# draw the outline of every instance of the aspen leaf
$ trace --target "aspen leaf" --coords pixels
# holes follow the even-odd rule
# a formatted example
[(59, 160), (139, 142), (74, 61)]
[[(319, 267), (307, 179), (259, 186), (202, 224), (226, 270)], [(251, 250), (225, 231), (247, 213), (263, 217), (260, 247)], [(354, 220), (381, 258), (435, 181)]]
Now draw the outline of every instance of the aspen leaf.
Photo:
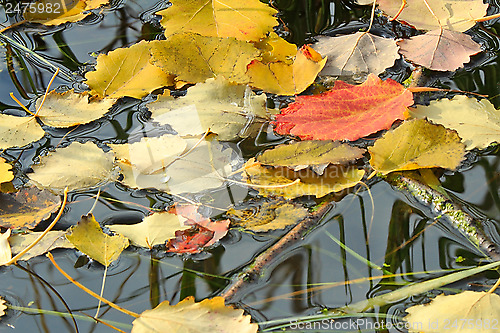
[(166, 240), (175, 237), (175, 231), (180, 230), (189, 229), (191, 226), (185, 224), (186, 218), (179, 215), (166, 212), (154, 213), (151, 215), (144, 218), (144, 220), (140, 223), (132, 225), (117, 225), (117, 224), (108, 226), (109, 229), (128, 238), (133, 245), (150, 248), (156, 245), (164, 244)]
[[(398, 20), (405, 22), (420, 30), (432, 30), (442, 28), (450, 30), (463, 32), (471, 28), (475, 25), (474, 19), (478, 19), (486, 15), (487, 5), (480, 0), (406, 0), (402, 11), (397, 17)], [(393, 17), (398, 13), (403, 3), (403, 0), (377, 0), (380, 9), (389, 15)]]
[(10, 115), (0, 114), (0, 149), (5, 149), (13, 147), (22, 147), (32, 142), (37, 141), (45, 135), (44, 131), (38, 123), (35, 117), (31, 116), (27, 117), (19, 117)]
[(295, 95), (300, 93), (313, 83), (319, 72), (324, 68), (327, 58), (322, 58), (320, 54), (305, 44), (303, 47), (299, 49), (292, 64), (286, 61), (281, 61), (265, 63), (257, 60), (252, 61), (248, 66), (248, 75), (250, 78), (250, 85), (256, 88), (264, 90), (266, 92), (282, 95)]
[(76, 22), (82, 20), (91, 13), (87, 11), (97, 8), (109, 2), (109, 0), (39, 0), (26, 6), (24, 12), (24, 18), (30, 22), (39, 23), (50, 26), (53, 25), (59, 25), (68, 22)]
[(330, 75), (334, 76), (345, 75), (358, 75), (362, 73), (371, 73), (378, 74), (382, 73), (385, 69), (394, 65), (394, 61), (400, 58), (398, 51), (398, 47), (393, 39), (385, 38), (374, 35), (367, 32), (359, 32), (350, 35), (335, 37), (322, 36), (318, 37), (318, 43), (314, 44), (313, 48), (328, 59), (320, 75)]
[(66, 237), (77, 249), (105, 266), (109, 266), (110, 263), (118, 259), (121, 253), (129, 244), (128, 240), (124, 237), (120, 235), (110, 236), (104, 233), (92, 214), (88, 214), (83, 216), (76, 226), (71, 227), (66, 235)]
[(470, 36), (460, 32), (443, 29), (438, 29), (398, 42), (400, 52), (407, 60), (432, 70), (443, 71), (454, 71), (470, 61), (470, 56), (481, 52), (481, 48), (479, 44), (473, 41)]
[(91, 89), (93, 94), (97, 94), (101, 97), (119, 98), (125, 96), (137, 98), (142, 98), (154, 90), (166, 86), (170, 86), (174, 84), (173, 77), (150, 63), (151, 53), (150, 49), (151, 43), (142, 41), (127, 48), (119, 48), (110, 52), (106, 55), (102, 54), (98, 56), (97, 61), (96, 70), (86, 73), (87, 83)]
[(445, 99), (431, 102), (429, 106), (425, 106), (419, 105), (415, 108), (410, 108), (410, 116), (417, 118), (426, 118), (433, 123), (440, 124), (448, 128), (455, 130), (462, 139), (467, 149), (479, 148), (482, 149), (487, 147), (494, 142), (500, 142), (500, 111), (496, 110), (492, 104), (486, 99), (479, 100), (460, 95), (456, 95), (451, 100)]
[(12, 165), (6, 163), (5, 159), (4, 159), (0, 157), (0, 183), (10, 182), (10, 181), (14, 179), (14, 176), (11, 170), (12, 170)]
[(383, 174), (387, 174), (394, 171), (412, 170), (417, 169), (438, 167), (455, 170), (463, 159), (465, 152), (465, 148), (456, 132), (448, 130), (442, 126), (431, 124), (424, 120), (420, 119), (406, 121), (397, 128), (384, 134), (382, 138), (378, 139), (373, 146), (368, 149), (371, 156), (370, 163), (374, 170)]
[(9, 262), (12, 258), (12, 254), (10, 245), (9, 240), (8, 240), (11, 234), (11, 229), (7, 229), (7, 231), (3, 233), (0, 234), (0, 266), (5, 264)]
[(203, 82), (210, 78), (222, 76), (233, 82), (240, 83), (247, 83), (248, 79), (246, 75), (247, 65), (259, 55), (259, 51), (251, 44), (245, 41), (241, 41), (234, 38), (226, 38), (203, 36), (191, 33), (180, 33), (170, 36), (166, 41), (151, 41), (152, 63), (168, 73), (177, 75), (176, 80), (188, 82), (192, 83)]
[(32, 229), (39, 223), (49, 218), (51, 214), (57, 210), (61, 202), (59, 196), (53, 194), (47, 190), (40, 190), (35, 187), (24, 188), (14, 193), (0, 193), (0, 226), (7, 228), (27, 228)]
[(45, 156), (41, 156), (40, 163), (32, 166), (34, 173), (28, 175), (32, 183), (41, 188), (47, 188), (53, 191), (61, 193), (67, 185), (70, 191), (75, 190), (86, 189), (106, 183), (116, 178), (113, 162), (113, 156), (111, 152), (106, 153), (92, 142), (87, 142), (83, 144), (73, 141), (70, 145), (64, 148), (59, 148)]
[(352, 167), (346, 167), (339, 165), (329, 165), (321, 176), (307, 169), (296, 172), (286, 167), (263, 167), (252, 158), (245, 165), (245, 176), (247, 183), (255, 185), (255, 189), (262, 195), (266, 196), (275, 195), (279, 195), (290, 199), (306, 195), (313, 195), (317, 197), (322, 197), (331, 192), (337, 192), (355, 185), (361, 180), (365, 172)]
[(261, 59), (262, 63), (281, 62), (288, 64), (292, 64), (297, 53), (297, 46), (294, 44), (288, 42), (284, 39), (278, 36), (275, 32), (271, 32), (269, 35), (253, 44), (261, 51)]
[(157, 13), (163, 17), (160, 23), (165, 29), (165, 35), (167, 38), (174, 34), (182, 32), (188, 32), (197, 33), (204, 36), (219, 37), (232, 37), (246, 41), (253, 41), (258, 40), (266, 34), (271, 31), (273, 26), (277, 25), (277, 21), (274, 16), (277, 12), (276, 10), (258, 0), (227, 0), (223, 2), (216, 0), (172, 0), (172, 6)]
[(293, 225), (305, 218), (308, 214), (308, 210), (304, 208), (288, 202), (282, 199), (271, 200), (273, 201), (264, 202), (257, 207), (253, 206), (252, 209), (245, 209), (237, 210), (232, 208), (226, 213), (233, 223), (246, 229), (258, 232), (265, 232), (271, 230), (282, 229), (288, 226)]
[(133, 321), (132, 333), (161, 332), (174, 332), (197, 333), (207, 332), (230, 333), (236, 332), (243, 333), (255, 333), (258, 329), (258, 325), (250, 322), (251, 318), (249, 315), (244, 315), (244, 311), (240, 309), (235, 309), (224, 304), (225, 301), (223, 297), (215, 297), (211, 299), (205, 299), (196, 304), (193, 297), (187, 297), (174, 306), (170, 305), (168, 301), (164, 301), (155, 308), (151, 310), (147, 310), (140, 314), (138, 318)]
[(267, 119), (266, 110), (266, 94), (256, 95), (248, 86), (231, 84), (226, 80), (220, 77), (216, 79), (210, 79), (203, 83), (199, 83), (188, 89), (185, 96), (174, 99), (168, 96), (160, 96), (157, 101), (147, 106), (152, 113), (152, 119), (161, 124), (168, 124), (181, 136), (191, 135), (195, 136), (205, 133), (209, 128), (212, 133), (218, 134), (218, 139), (225, 141), (245, 136), (245, 130), (257, 116)]
[(370, 74), (365, 82), (359, 85), (351, 85), (341, 81), (336, 81), (332, 90), (322, 94), (310, 96), (297, 96), (295, 101), (286, 108), (281, 110), (281, 114), (276, 115), (276, 132), (284, 135), (288, 134), (298, 136), (303, 139), (322, 140), (355, 140), (381, 130), (389, 128), (395, 120), (405, 118), (406, 107), (413, 104), (413, 95), (396, 81), (389, 79), (383, 81), (374, 74)]
[[(37, 244), (22, 256), (19, 260), (29, 260), (29, 259), (43, 254), (57, 248), (72, 248), (76, 247), (65, 237), (67, 231), (49, 231)], [(32, 232), (24, 234), (17, 234), (13, 235), (8, 239), (11, 246), (12, 254), (15, 255), (21, 252), (38, 238), (42, 232)]]
[(460, 333), (464, 332), (485, 333), (490, 333), (497, 332), (498, 328), (495, 324), (500, 316), (500, 296), (494, 293), (467, 291), (453, 295), (439, 295), (428, 304), (413, 306), (405, 310), (410, 314), (403, 318), (408, 323), (405, 326), (409, 328), (409, 332), (420, 332), (424, 333), (439, 332)]
[[(48, 94), (42, 107), (38, 113), (38, 118), (46, 125), (54, 127), (68, 127), (81, 124), (85, 124), (100, 118), (107, 113), (116, 100), (114, 99), (90, 100), (90, 95), (86, 92), (78, 94), (71, 90), (63, 93), (59, 93), (52, 91)], [(36, 103), (36, 109), (41, 104), (42, 98), (39, 98)]]
[(300, 141), (293, 143), (280, 145), (272, 149), (267, 150), (257, 157), (257, 160), (263, 164), (275, 166), (284, 166), (292, 168), (296, 171), (305, 167), (332, 164), (341, 164), (352, 161), (362, 157), (366, 150), (354, 147), (339, 142), (325, 141)]

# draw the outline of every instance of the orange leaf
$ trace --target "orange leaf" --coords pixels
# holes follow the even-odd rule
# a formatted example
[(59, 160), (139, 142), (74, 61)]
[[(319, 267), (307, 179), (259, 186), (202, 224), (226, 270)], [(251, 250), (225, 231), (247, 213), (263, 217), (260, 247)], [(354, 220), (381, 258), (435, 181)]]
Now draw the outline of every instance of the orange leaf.
[(298, 136), (303, 139), (320, 140), (355, 140), (383, 129), (388, 129), (396, 119), (404, 119), (407, 107), (413, 104), (412, 93), (395, 81), (390, 79), (383, 81), (371, 73), (362, 85), (352, 85), (337, 80), (332, 90), (319, 95), (309, 96), (298, 96), (294, 102), (284, 109), (276, 117), (276, 132), (280, 134), (288, 134)]

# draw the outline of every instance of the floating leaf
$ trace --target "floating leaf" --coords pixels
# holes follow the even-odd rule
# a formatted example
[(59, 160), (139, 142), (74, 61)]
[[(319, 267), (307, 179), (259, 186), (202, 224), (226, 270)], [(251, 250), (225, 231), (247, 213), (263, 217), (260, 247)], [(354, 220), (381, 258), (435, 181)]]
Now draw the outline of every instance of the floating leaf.
[(214, 232), (206, 228), (199, 225), (196, 225), (189, 229), (175, 232), (175, 238), (169, 239), (166, 245), (166, 252), (179, 253), (179, 254), (186, 253), (197, 253), (201, 252), (206, 245), (214, 236)]
[[(56, 248), (72, 248), (76, 247), (66, 238), (66, 231), (49, 231), (37, 244), (22, 256), (19, 260), (29, 260), (29, 259), (46, 253)], [(24, 234), (15, 234), (9, 238), (9, 242), (12, 248), (12, 253), (15, 255), (23, 250), (35, 241), (43, 232), (31, 232)]]
[(6, 163), (6, 160), (0, 157), (0, 183), (1, 183), (9, 182), (14, 179), (14, 176), (11, 170), (12, 170), (12, 165)]
[(44, 131), (38, 123), (35, 117), (31, 116), (27, 117), (19, 117), (10, 115), (0, 114), (0, 149), (5, 149), (13, 147), (22, 147), (32, 142), (37, 141), (45, 135)]
[(394, 171), (411, 170), (423, 168), (427, 168), (440, 167), (455, 170), (463, 159), (465, 152), (465, 148), (456, 132), (448, 130), (442, 126), (431, 124), (424, 120), (419, 119), (404, 122), (403, 124), (394, 130), (385, 133), (383, 137), (377, 140), (374, 145), (368, 149), (371, 156), (370, 163), (373, 168), (384, 175)]
[(222, 2), (214, 0), (210, 1), (204, 0), (172, 0), (172, 6), (156, 13), (163, 17), (160, 23), (165, 29), (165, 35), (167, 38), (174, 34), (182, 32), (188, 32), (197, 33), (204, 36), (221, 37), (232, 37), (246, 41), (253, 41), (259, 39), (272, 30), (273, 26), (277, 25), (277, 19), (272, 16), (278, 12), (276, 10), (257, 0), (231, 0)]
[(246, 178), (247, 182), (253, 184), (260, 194), (265, 196), (274, 195), (280, 195), (286, 198), (294, 198), (306, 195), (314, 195), (318, 198), (332, 192), (337, 192), (355, 185), (362, 179), (364, 172), (353, 167), (346, 167), (339, 165), (331, 165), (325, 169), (324, 174), (320, 176), (311, 170), (307, 169), (296, 172), (286, 167), (279, 167), (275, 168), (262, 166), (253, 159), (250, 159), (245, 165)]
[(298, 50), (295, 58), (292, 64), (286, 61), (281, 61), (266, 63), (256, 60), (252, 61), (248, 66), (248, 75), (250, 78), (250, 85), (256, 88), (264, 90), (266, 92), (282, 95), (295, 95), (300, 93), (313, 83), (319, 73), (325, 65), (327, 58), (323, 59), (320, 54), (305, 44), (303, 47)]
[(9, 229), (5, 232), (0, 234), (0, 266), (5, 264), (9, 262), (12, 258), (12, 254), (10, 245), (8, 240), (11, 234), (11, 229)]
[(73, 0), (39, 0), (26, 6), (24, 12), (24, 18), (30, 22), (39, 23), (46, 25), (59, 25), (68, 22), (76, 22), (82, 20), (90, 14), (89, 10), (97, 8), (102, 5), (107, 4), (110, 0), (81, 0), (77, 1)]
[(207, 332), (230, 333), (236, 332), (243, 333), (255, 333), (258, 329), (258, 325), (254, 323), (250, 323), (251, 317), (244, 314), (243, 310), (230, 307), (224, 305), (225, 300), (221, 297), (215, 297), (211, 299), (205, 299), (196, 304), (193, 297), (188, 297), (172, 307), (168, 301), (164, 301), (155, 308), (151, 310), (147, 310), (140, 314), (138, 318), (133, 321), (132, 333), (169, 332), (175, 332), (198, 333)]
[(437, 29), (424, 34), (397, 42), (401, 49), (400, 53), (404, 55), (407, 60), (432, 70), (441, 71), (454, 71), (470, 61), (470, 56), (481, 52), (481, 47), (478, 43), (474, 42), (470, 36), (460, 32), (443, 29)]
[(498, 330), (495, 323), (497, 323), (500, 316), (500, 296), (494, 293), (467, 291), (453, 295), (439, 295), (428, 304), (413, 306), (405, 310), (410, 314), (403, 319), (407, 322), (405, 326), (409, 328), (409, 332), (420, 332), (424, 333), (439, 332), (459, 333), (461, 332), (492, 333)]
[(393, 38), (385, 38), (374, 35), (367, 32), (359, 32), (350, 35), (334, 37), (322, 36), (318, 37), (318, 43), (314, 44), (313, 48), (322, 55), (328, 57), (328, 60), (320, 75), (330, 75), (334, 76), (345, 75), (358, 75), (362, 73), (371, 73), (378, 74), (382, 73), (385, 69), (394, 65), (394, 61), (400, 58), (398, 51), (398, 47)]
[(191, 33), (181, 33), (170, 36), (166, 41), (151, 41), (152, 63), (168, 73), (177, 75), (176, 81), (183, 81), (192, 83), (203, 82), (210, 78), (222, 76), (233, 82), (240, 83), (248, 83), (248, 78), (246, 75), (247, 65), (258, 56), (259, 52), (252, 44), (232, 38), (209, 37)]
[(186, 219), (184, 217), (174, 214), (166, 212), (154, 213), (152, 215), (145, 217), (143, 221), (140, 223), (132, 225), (112, 225), (108, 226), (109, 229), (126, 237), (130, 240), (133, 245), (150, 248), (156, 245), (164, 244), (166, 240), (175, 237), (175, 231), (180, 230), (189, 229), (191, 226), (185, 224)]
[(32, 166), (34, 173), (28, 175), (32, 181), (38, 188), (48, 188), (57, 192), (62, 192), (66, 185), (71, 190), (87, 189), (114, 180), (116, 176), (114, 171), (113, 156), (110, 152), (106, 153), (99, 148), (94, 143), (90, 142), (83, 144), (76, 142), (72, 142), (69, 146), (57, 149), (46, 156), (42, 157), (40, 163)]
[(292, 64), (297, 53), (297, 46), (294, 44), (288, 42), (284, 39), (278, 36), (275, 32), (271, 32), (269, 35), (259, 41), (253, 44), (261, 51), (261, 59), (262, 63), (280, 62), (284, 62), (286, 64)]
[(494, 142), (500, 142), (500, 112), (486, 99), (479, 100), (460, 95), (456, 95), (451, 100), (445, 99), (437, 101), (431, 101), (429, 106), (420, 106), (410, 109), (410, 116), (417, 118), (425, 118), (434, 123), (440, 124), (448, 128), (456, 130), (468, 149), (478, 148), (482, 149), (487, 147)]
[(87, 83), (92, 90), (92, 94), (97, 94), (101, 97), (119, 98), (125, 96), (140, 98), (145, 96), (154, 90), (166, 86), (170, 86), (174, 84), (173, 77), (150, 63), (151, 53), (150, 49), (151, 43), (142, 41), (127, 48), (119, 48), (110, 52), (106, 55), (102, 54), (98, 56), (97, 60), (96, 71), (86, 73)]
[(222, 78), (208, 80), (204, 83), (200, 83), (188, 89), (186, 96), (174, 99), (168, 96), (160, 96), (157, 101), (148, 105), (153, 120), (162, 124), (169, 124), (180, 136), (192, 135), (196, 136), (205, 133), (209, 128), (212, 133), (218, 133), (218, 139), (226, 141), (245, 136), (244, 131), (256, 116), (266, 117), (266, 94), (256, 95), (248, 86), (231, 84)]
[[(41, 121), (46, 125), (54, 127), (68, 127), (81, 124), (85, 124), (102, 117), (111, 107), (114, 103), (115, 99), (90, 100), (90, 95), (86, 92), (79, 94), (71, 90), (63, 93), (59, 93), (52, 91), (48, 94), (44, 103), (38, 114)], [(41, 103), (42, 98), (38, 98), (36, 105), (37, 110)]]
[(355, 140), (381, 130), (389, 128), (396, 119), (404, 119), (407, 107), (413, 104), (412, 94), (396, 81), (389, 79), (383, 81), (371, 73), (362, 85), (351, 85), (341, 81), (336, 81), (333, 89), (323, 94), (310, 96), (297, 96), (295, 102), (290, 104), (287, 108), (281, 110), (281, 114), (276, 116), (276, 132), (284, 135), (288, 134), (298, 136), (303, 139), (324, 140)]
[(310, 166), (314, 166), (332, 164), (341, 164), (352, 161), (362, 157), (366, 150), (354, 147), (339, 142), (325, 141), (300, 141), (289, 144), (280, 145), (272, 149), (264, 151), (264, 153), (258, 156), (257, 160), (263, 164), (275, 166), (284, 166), (292, 168), (296, 171)]
[(7, 308), (6, 302), (1, 296), (0, 298), (0, 317), (4, 315), (5, 315), (5, 311)]
[(66, 237), (77, 249), (103, 265), (107, 266), (112, 262), (118, 259), (121, 253), (129, 244), (128, 240), (124, 237), (120, 235), (110, 236), (104, 233), (92, 214), (83, 215), (80, 222), (75, 226), (71, 227), (66, 235)]
[(380, 9), (389, 15), (394, 17), (400, 10), (404, 3), (403, 9), (396, 19), (407, 23), (420, 30), (432, 30), (442, 28), (454, 31), (466, 31), (475, 25), (475, 20), (485, 16), (488, 6), (481, 0), (409, 0), (403, 1), (401, 0), (377, 0)]
[(7, 228), (33, 228), (42, 221), (49, 218), (51, 214), (57, 210), (61, 202), (59, 197), (46, 190), (40, 190), (35, 187), (24, 188), (15, 193), (0, 193), (0, 226)]
[(308, 214), (308, 210), (292, 203), (286, 202), (282, 199), (272, 200), (273, 201), (263, 202), (260, 206), (249, 209), (238, 210), (230, 209), (226, 213), (233, 223), (246, 229), (258, 232), (264, 232), (277, 229), (282, 229), (288, 226), (293, 225), (305, 218)]

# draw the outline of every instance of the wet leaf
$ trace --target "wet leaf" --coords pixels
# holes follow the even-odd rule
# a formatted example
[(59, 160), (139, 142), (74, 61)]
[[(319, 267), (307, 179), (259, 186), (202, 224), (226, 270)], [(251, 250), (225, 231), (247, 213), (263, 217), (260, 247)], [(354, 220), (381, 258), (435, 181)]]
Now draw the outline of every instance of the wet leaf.
[(92, 90), (92, 94), (97, 94), (101, 97), (119, 98), (125, 96), (137, 98), (141, 98), (147, 95), (154, 90), (166, 86), (170, 86), (174, 84), (173, 77), (150, 63), (151, 53), (150, 49), (151, 45), (149, 42), (142, 41), (127, 48), (119, 48), (110, 52), (106, 55), (102, 54), (98, 56), (97, 60), (96, 71), (86, 73), (87, 83)]
[(273, 15), (278, 12), (269, 6), (257, 0), (230, 0), (222, 2), (217, 0), (172, 0), (172, 6), (157, 13), (163, 17), (160, 23), (165, 29), (165, 35), (167, 38), (174, 34), (182, 32), (188, 32), (197, 33), (204, 36), (221, 37), (232, 37), (246, 41), (252, 41), (257, 40), (274, 29), (271, 28), (279, 23)]
[(81, 0), (77, 1), (73, 0), (39, 0), (25, 7), (24, 16), (25, 19), (31, 22), (52, 26), (50, 25), (59, 25), (68, 22), (76, 22), (82, 20), (91, 13), (86, 11), (88, 11), (99, 7), (109, 2), (109, 0)]
[[(54, 127), (68, 127), (81, 124), (85, 124), (100, 118), (107, 113), (116, 100), (114, 99), (91, 100), (88, 92), (80, 93), (76, 93), (72, 90), (62, 93), (58, 93), (52, 90), (48, 95), (38, 115), (41, 121), (46, 125)], [(36, 105), (37, 110), (41, 103), (42, 98), (38, 98)]]
[(366, 150), (354, 147), (339, 142), (325, 141), (301, 141), (288, 144), (283, 144), (271, 149), (265, 151), (256, 159), (263, 164), (275, 166), (285, 166), (294, 169), (295, 171), (312, 166), (326, 165), (331, 164), (341, 164), (352, 161), (362, 157)]
[(31, 229), (41, 222), (49, 218), (51, 214), (57, 210), (61, 203), (60, 197), (53, 194), (46, 190), (40, 190), (35, 187), (23, 188), (15, 193), (0, 193), (0, 226), (7, 228), (27, 228)]
[(465, 155), (465, 148), (456, 132), (448, 130), (442, 126), (431, 124), (424, 120), (419, 119), (404, 122), (401, 126), (384, 134), (382, 138), (378, 139), (373, 146), (368, 149), (371, 156), (370, 163), (373, 168), (384, 175), (394, 171), (411, 170), (423, 168), (428, 168), (439, 167), (454, 170), (459, 166)]
[(393, 38), (384, 38), (365, 32), (359, 32), (350, 35), (335, 37), (322, 36), (318, 37), (318, 43), (314, 44), (313, 48), (328, 59), (320, 75), (330, 75), (334, 76), (345, 75), (359, 75), (363, 73), (370, 74), (368, 73), (381, 74), (385, 69), (394, 65), (394, 61), (400, 58), (398, 51), (398, 47)]
[(481, 47), (478, 43), (474, 42), (470, 36), (463, 33), (444, 29), (437, 29), (424, 34), (397, 42), (400, 47), (400, 53), (404, 55), (407, 60), (432, 70), (443, 71), (454, 71), (470, 61), (470, 56), (474, 55), (481, 52)]
[(1, 296), (0, 298), (0, 317), (4, 315), (5, 315), (5, 311), (7, 308), (6, 302)]
[(201, 252), (206, 245), (214, 236), (214, 232), (206, 228), (199, 225), (195, 225), (189, 229), (175, 232), (175, 238), (169, 239), (166, 245), (166, 252), (179, 253), (179, 254), (186, 253), (197, 253)]
[(0, 114), (0, 149), (5, 149), (13, 147), (22, 147), (32, 142), (37, 141), (45, 135), (44, 131), (38, 123), (35, 117), (30, 116), (28, 117), (19, 117), (10, 115)]
[(47, 188), (53, 191), (62, 193), (66, 185), (71, 191), (91, 188), (106, 183), (115, 179), (116, 175), (114, 171), (113, 159), (113, 154), (109, 152), (106, 153), (92, 142), (87, 142), (83, 144), (76, 142), (72, 142), (69, 146), (57, 149), (46, 156), (42, 156), (40, 163), (32, 166), (34, 173), (28, 175), (33, 183), (40, 188)]
[(88, 214), (83, 216), (76, 226), (71, 227), (66, 235), (66, 237), (77, 249), (105, 266), (109, 266), (110, 263), (118, 259), (121, 253), (129, 244), (128, 240), (124, 237), (120, 235), (110, 236), (104, 233), (92, 214)]
[(155, 308), (151, 310), (144, 311), (133, 323), (132, 333), (169, 332), (199, 333), (206, 332), (232, 333), (236, 332), (243, 333), (253, 333), (258, 331), (258, 325), (254, 323), (250, 323), (251, 317), (244, 314), (243, 310), (224, 305), (224, 298), (220, 297), (215, 297), (211, 299), (205, 299), (196, 304), (193, 297), (188, 297), (172, 307), (168, 301), (164, 301)]
[(0, 266), (5, 264), (9, 262), (12, 258), (12, 254), (10, 245), (8, 240), (11, 234), (11, 229), (9, 229), (5, 232), (0, 234)]
[[(245, 177), (247, 182), (257, 186), (254, 188), (262, 195), (266, 196), (275, 195), (279, 195), (290, 199), (306, 195), (314, 195), (318, 198), (332, 192), (337, 192), (355, 185), (362, 179), (364, 172), (353, 167), (346, 167), (339, 165), (329, 165), (321, 176), (309, 169), (305, 169), (297, 172), (285, 167), (263, 167), (252, 158), (245, 164)], [(293, 183), (298, 179), (299, 183)]]
[(14, 179), (14, 176), (12, 172), (12, 165), (6, 163), (6, 160), (0, 157), (0, 183), (10, 182), (10, 181)]
[(117, 224), (108, 226), (109, 229), (128, 238), (133, 245), (150, 248), (156, 245), (164, 244), (166, 240), (175, 237), (175, 232), (178, 230), (182, 230), (189, 229), (191, 226), (185, 224), (186, 218), (178, 215), (166, 212), (154, 213), (152, 215), (145, 217), (143, 221), (140, 223), (132, 225), (117, 225)]
[(246, 229), (258, 232), (266, 232), (266, 231), (286, 228), (287, 226), (294, 225), (306, 217), (308, 213), (307, 209), (281, 199), (277, 199), (268, 202), (264, 202), (259, 206), (248, 209), (243, 209), (239, 210), (231, 209), (226, 213), (233, 223)]
[[(406, 4), (397, 19), (411, 25), (420, 30), (433, 30), (442, 27), (449, 30), (462, 32), (467, 30), (475, 25), (474, 19), (478, 19), (486, 15), (487, 5), (480, 0), (405, 0)], [(393, 17), (397, 14), (400, 9), (402, 4), (402, 0), (377, 0), (380, 9), (389, 15)]]
[(437, 332), (462, 333), (460, 332), (492, 333), (498, 330), (495, 324), (500, 316), (500, 296), (494, 293), (467, 291), (461, 293), (453, 295), (440, 295), (433, 299), (429, 304), (413, 306), (405, 310), (410, 314), (403, 318), (407, 323), (410, 332), (422, 332), (424, 333)]
[(226, 141), (245, 136), (245, 130), (256, 117), (267, 118), (266, 109), (266, 94), (256, 95), (248, 86), (231, 84), (223, 78), (208, 79), (205, 83), (199, 83), (188, 89), (185, 96), (174, 99), (168, 96), (160, 96), (157, 101), (147, 106), (152, 113), (152, 119), (161, 124), (168, 124), (181, 136), (191, 135), (195, 136), (205, 133), (209, 128), (212, 133), (218, 134), (218, 139)]
[(300, 93), (313, 83), (319, 73), (325, 65), (327, 59), (321, 57), (321, 55), (306, 45), (299, 49), (292, 64), (287, 61), (280, 61), (267, 63), (256, 60), (252, 61), (248, 66), (248, 75), (250, 78), (250, 85), (258, 89), (262, 89), (266, 92), (282, 95), (295, 95)]
[(232, 38), (209, 37), (191, 33), (181, 33), (170, 36), (166, 41), (157, 41), (151, 42), (152, 52), (152, 63), (168, 73), (176, 75), (176, 80), (188, 82), (192, 83), (203, 82), (210, 78), (222, 76), (232, 82), (241, 83), (248, 83), (248, 78), (246, 75), (247, 66), (252, 60), (258, 56), (259, 52), (252, 44)]
[[(49, 231), (35, 246), (22, 256), (19, 260), (29, 260), (29, 259), (46, 253), (56, 248), (72, 248), (76, 247), (66, 238), (66, 231)], [(13, 255), (15, 255), (23, 250), (38, 238), (42, 232), (32, 232), (24, 234), (15, 234), (8, 239), (11, 246)]]
[(450, 100), (444, 99), (437, 101), (431, 101), (430, 106), (425, 106), (419, 105), (415, 108), (410, 108), (410, 116), (417, 118), (426, 118), (433, 123), (440, 124), (448, 128), (456, 130), (458, 134), (462, 139), (467, 149), (479, 148), (482, 149), (487, 147), (494, 142), (500, 142), (500, 112), (486, 99), (478, 100), (474, 98), (469, 98), (465, 96), (457, 95)]
[(262, 63), (283, 62), (286, 64), (292, 64), (297, 53), (297, 46), (294, 44), (288, 42), (284, 39), (278, 36), (275, 32), (271, 32), (269, 35), (259, 41), (253, 44), (262, 52), (261, 57)]
[(351, 85), (341, 81), (336, 81), (333, 89), (323, 94), (310, 96), (297, 96), (295, 102), (290, 104), (287, 108), (281, 110), (281, 114), (276, 116), (276, 132), (284, 135), (288, 134), (298, 136), (303, 139), (314, 140), (355, 140), (381, 130), (389, 128), (396, 119), (404, 119), (407, 107), (413, 104), (412, 94), (396, 81), (389, 79), (383, 81), (374, 74), (370, 74), (365, 82), (360, 85)]

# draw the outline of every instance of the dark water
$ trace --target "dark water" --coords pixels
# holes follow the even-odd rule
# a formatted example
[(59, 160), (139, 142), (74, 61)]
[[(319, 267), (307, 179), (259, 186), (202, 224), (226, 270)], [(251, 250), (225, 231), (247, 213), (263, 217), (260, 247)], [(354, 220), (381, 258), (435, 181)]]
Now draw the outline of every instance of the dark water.
[[(238, 306), (244, 308), (258, 322), (316, 314), (325, 307), (337, 307), (385, 293), (404, 283), (424, 280), (443, 275), (443, 269), (473, 267), (484, 257), (457, 232), (442, 222), (431, 225), (436, 214), (412, 198), (380, 181), (369, 184), (375, 205), (364, 188), (343, 197), (312, 232), (277, 258), (268, 269), (263, 279), (240, 295)], [(139, 313), (167, 299), (173, 304), (190, 295), (200, 300), (217, 295), (251, 258), (268, 248), (284, 231), (256, 236), (233, 229), (219, 246), (198, 255), (185, 257), (133, 249), (125, 250), (119, 260), (109, 267), (103, 296), (123, 307)], [(63, 70), (69, 76), (59, 75), (52, 87), (85, 89), (82, 74), (94, 63), (96, 54), (135, 43), (142, 39), (154, 39), (161, 33), (155, 11), (167, 7), (162, 1), (126, 1), (113, 1), (111, 6), (79, 23), (50, 27), (26, 25), (4, 34)], [(22, 307), (24, 311), (10, 309), (0, 323), (0, 332), (75, 332), (75, 326), (71, 318), (59, 315), (68, 312), (65, 305), (76, 315), (79, 332), (111, 332), (115, 330), (84, 317), (83, 313), (94, 316), (98, 302), (66, 280), (43, 255), (15, 266), (0, 268), (0, 294), (15, 306)], [(318, 33), (346, 34), (368, 26), (370, 9), (354, 5), (349, 1), (325, 1), (288, 0), (271, 2), (281, 12), (280, 19), (287, 25), (278, 29), (288, 40), (298, 44), (313, 41)], [(9, 161), (18, 160), (14, 166), (22, 173), (26, 173), (39, 156), (52, 147), (75, 140), (105, 143), (124, 142), (133, 131), (148, 126), (144, 105), (133, 99), (123, 99), (106, 118), (77, 128), (67, 135), (67, 131), (46, 128), (47, 136), (25, 149), (9, 149), (1, 154)], [(459, 172), (442, 174), (441, 181), (471, 214), (489, 221), (491, 235), (498, 240), (500, 205), (498, 181), (500, 166), (498, 150), (492, 149), (470, 157), (470, 163)], [(499, 37), (496, 33), (500, 26), (493, 20), (473, 29), (474, 38), (486, 49), (464, 68), (452, 73), (426, 73), (429, 85), (490, 95), (496, 107), (500, 107), (498, 68)], [(11, 91), (27, 106), (44, 91), (53, 71), (50, 66), (13, 45), (5, 44), (0, 50), (3, 61), (0, 73), (0, 107), (4, 113), (24, 115), (8, 95)], [(129, 189), (119, 184), (110, 184), (101, 188), (101, 197), (93, 213), (97, 220), (103, 223), (137, 223), (152, 209), (161, 209), (173, 203), (172, 197), (162, 193)], [(73, 278), (96, 292), (100, 291), (104, 268), (97, 263), (84, 263), (75, 268), (79, 255), (73, 250), (58, 250), (53, 253), (56, 260)], [(57, 227), (64, 229), (74, 224), (91, 209), (97, 190), (70, 194), (70, 205)], [(404, 316), (404, 309), (438, 292), (434, 292), (375, 309), (372, 322), (387, 321), (385, 315)], [(394, 273), (407, 274), (397, 278), (371, 281), (365, 278), (382, 274), (338, 246), (334, 239), (339, 240), (362, 257)], [(130, 331), (131, 317), (103, 305), (99, 317), (126, 331)], [(376, 18), (374, 32), (384, 36), (412, 35), (415, 31), (389, 24), (384, 17)], [(487, 273), (456, 284), (450, 288), (470, 289), (482, 284), (493, 284), (498, 275)], [(408, 76), (410, 66), (401, 60), (385, 75), (401, 81)], [(250, 156), (263, 147), (248, 139), (238, 145), (244, 156)], [(0, 17), (5, 26), (21, 20), (19, 16), (6, 16), (0, 5)], [(207, 200), (217, 196), (216, 192), (204, 194)], [(499, 7), (494, 1), (491, 13), (497, 12)], [(21, 174), (16, 185), (27, 180)]]

